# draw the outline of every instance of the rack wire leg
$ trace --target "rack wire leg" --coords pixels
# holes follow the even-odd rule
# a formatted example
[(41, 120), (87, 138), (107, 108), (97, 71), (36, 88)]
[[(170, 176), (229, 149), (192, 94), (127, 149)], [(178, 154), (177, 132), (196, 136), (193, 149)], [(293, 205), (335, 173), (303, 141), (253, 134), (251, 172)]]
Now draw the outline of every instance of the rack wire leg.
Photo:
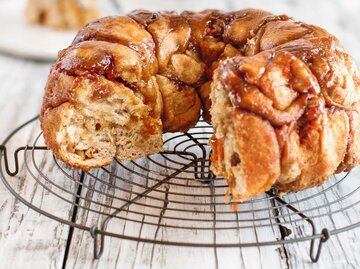
[[(100, 259), (101, 255), (102, 256), (104, 249), (104, 241), (105, 239), (103, 234), (99, 235), (97, 232), (97, 228), (98, 227), (94, 226), (90, 229), (90, 234), (93, 239), (94, 258), (95, 259)], [(99, 237), (100, 239), (100, 249), (99, 246)]]
[(19, 157), (18, 157), (20, 152), (26, 150), (47, 150), (49, 149), (45, 146), (25, 146), (17, 148), (14, 152), (14, 171), (11, 171), (9, 163), (9, 157), (8, 159), (7, 149), (4, 145), (0, 145), (0, 153), (3, 152), (4, 158), (4, 160), (5, 170), (8, 175), (13, 176), (17, 175), (19, 171)]
[(311, 240), (310, 249), (310, 257), (312, 262), (316, 263), (319, 259), (320, 256), (323, 243), (327, 241), (330, 237), (330, 233), (329, 232), (325, 227), (322, 231), (322, 233), (323, 237), (321, 238), (320, 239), (317, 249), (316, 254), (314, 254), (315, 248), (315, 240), (317, 239), (313, 239)]
[[(276, 195), (276, 191), (272, 189), (267, 194), (275, 199), (276, 202), (281, 204), (288, 208), (289, 209), (294, 212), (307, 222), (309, 223), (312, 229), (312, 235), (315, 236), (316, 234), (316, 228), (314, 222), (307, 216), (299, 210), (282, 199), (278, 196)], [(325, 243), (330, 237), (330, 233), (325, 227), (322, 231), (322, 236), (320, 239), (317, 249), (315, 249), (315, 242), (317, 238), (315, 238), (311, 239), (310, 246), (310, 251), (309, 253), (311, 261), (315, 263), (318, 261), (320, 256), (323, 243)]]

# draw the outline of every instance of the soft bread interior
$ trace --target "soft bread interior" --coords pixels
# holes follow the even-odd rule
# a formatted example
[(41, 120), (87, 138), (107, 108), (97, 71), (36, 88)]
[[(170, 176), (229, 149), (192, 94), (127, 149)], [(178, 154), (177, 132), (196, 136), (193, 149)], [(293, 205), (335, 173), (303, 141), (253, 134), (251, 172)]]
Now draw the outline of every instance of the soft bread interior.
[(56, 141), (59, 145), (58, 152), (67, 162), (74, 166), (83, 168), (85, 171), (89, 167), (103, 165), (110, 163), (117, 150), (114, 145), (114, 138), (110, 129), (104, 126), (104, 122), (87, 117), (85, 113), (71, 105), (67, 103), (59, 107), (60, 111), (61, 125), (62, 126), (56, 134)]
[[(109, 81), (103, 77), (99, 77), (94, 81), (88, 78), (83, 78), (77, 82), (78, 87), (74, 89), (74, 104), (66, 103), (48, 113), (59, 113), (60, 118), (57, 122), (56, 143), (59, 147), (56, 152), (72, 166), (79, 167), (85, 170), (92, 167), (98, 167), (110, 163), (113, 157), (115, 157), (121, 160), (139, 158), (162, 150), (162, 136), (160, 119), (152, 118), (149, 107), (146, 105), (142, 97), (121, 83)], [(51, 122), (55, 125), (54, 120), (44, 122)]]
[(214, 135), (210, 142), (213, 150), (212, 155), (212, 163), (211, 168), (217, 175), (225, 177), (229, 185), (229, 189), (232, 194), (235, 192), (241, 194), (245, 194), (247, 191), (246, 181), (244, 180), (238, 146), (236, 142), (234, 126), (232, 120), (231, 114), (233, 109), (227, 92), (223, 88), (220, 82), (216, 80), (212, 84), (213, 89), (211, 92), (210, 97), (212, 101), (212, 106), (210, 110), (212, 117), (212, 122), (214, 130)]

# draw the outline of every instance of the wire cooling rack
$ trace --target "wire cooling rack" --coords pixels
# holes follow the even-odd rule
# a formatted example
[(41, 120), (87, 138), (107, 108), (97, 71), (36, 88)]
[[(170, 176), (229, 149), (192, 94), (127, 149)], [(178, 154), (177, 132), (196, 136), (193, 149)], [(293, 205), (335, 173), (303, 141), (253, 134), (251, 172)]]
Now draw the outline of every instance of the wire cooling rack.
[[(93, 238), (95, 258), (100, 258), (104, 249), (104, 241), (106, 236), (149, 243), (190, 247), (222, 248), (249, 247), (275, 245), (304, 241), (310, 242), (309, 256), (313, 262), (318, 261), (323, 243), (333, 235), (360, 226), (360, 202), (359, 195), (360, 181), (357, 172), (334, 175), (322, 186), (297, 193), (291, 193), (279, 198), (274, 189), (260, 196), (234, 206), (224, 203), (224, 198), (227, 188), (226, 180), (216, 177), (210, 170), (208, 139), (212, 136), (212, 127), (200, 121), (197, 126), (185, 133), (164, 134), (164, 152), (133, 161), (120, 162), (115, 160), (111, 165), (85, 172), (67, 166), (55, 158), (45, 145), (37, 116), (18, 128), (10, 134), (0, 147), (0, 173), (2, 181), (14, 196), (30, 208), (56, 221), (69, 225), (71, 233), (76, 228), (88, 231)], [(29, 194), (27, 186), (31, 186), (37, 195)], [(339, 216), (341, 221), (333, 222)]]

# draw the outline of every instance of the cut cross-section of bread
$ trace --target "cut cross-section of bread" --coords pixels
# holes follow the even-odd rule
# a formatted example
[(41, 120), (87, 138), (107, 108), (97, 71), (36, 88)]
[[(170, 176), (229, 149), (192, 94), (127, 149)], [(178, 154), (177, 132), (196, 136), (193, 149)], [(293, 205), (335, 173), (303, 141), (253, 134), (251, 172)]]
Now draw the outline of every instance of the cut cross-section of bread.
[(56, 155), (74, 167), (79, 167), (85, 170), (95, 167), (99, 167), (111, 163), (113, 156), (120, 160), (129, 159), (134, 159), (158, 152), (162, 150), (162, 129), (160, 120), (152, 118), (149, 109), (140, 96), (121, 83), (110, 81), (101, 76), (91, 76), (89, 77), (80, 77), (73, 80), (71, 100), (55, 108), (44, 112), (42, 126), (45, 138)]

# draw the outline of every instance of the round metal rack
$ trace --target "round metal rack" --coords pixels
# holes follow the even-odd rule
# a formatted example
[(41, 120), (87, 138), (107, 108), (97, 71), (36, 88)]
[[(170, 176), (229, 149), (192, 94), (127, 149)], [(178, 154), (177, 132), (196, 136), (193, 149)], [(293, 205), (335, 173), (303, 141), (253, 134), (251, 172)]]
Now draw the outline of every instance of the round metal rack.
[[(76, 228), (88, 231), (94, 239), (94, 257), (99, 259), (104, 249), (104, 240), (106, 236), (149, 243), (190, 247), (226, 248), (277, 245), (302, 241), (310, 241), (310, 258), (315, 263), (319, 258), (322, 244), (332, 235), (360, 226), (359, 172), (334, 175), (322, 186), (301, 192), (288, 194), (282, 197), (277, 196), (275, 189), (243, 203), (235, 203), (224, 201), (227, 185), (225, 180), (214, 175), (210, 170), (208, 139), (212, 136), (212, 127), (201, 121), (193, 128), (185, 133), (164, 133), (164, 152), (136, 160), (120, 162), (116, 160), (110, 165), (87, 172), (71, 168), (55, 158), (45, 145), (37, 116), (21, 126), (8, 136), (0, 147), (0, 173), (2, 181), (14, 196), (30, 208), (56, 221), (69, 225), (72, 229)], [(31, 199), (25, 188), (31, 185), (36, 185), (36, 192), (45, 192), (44, 200)], [(328, 220), (344, 215), (348, 216), (345, 221), (336, 224)], [(124, 229), (124, 223), (131, 223), (130, 228)]]

